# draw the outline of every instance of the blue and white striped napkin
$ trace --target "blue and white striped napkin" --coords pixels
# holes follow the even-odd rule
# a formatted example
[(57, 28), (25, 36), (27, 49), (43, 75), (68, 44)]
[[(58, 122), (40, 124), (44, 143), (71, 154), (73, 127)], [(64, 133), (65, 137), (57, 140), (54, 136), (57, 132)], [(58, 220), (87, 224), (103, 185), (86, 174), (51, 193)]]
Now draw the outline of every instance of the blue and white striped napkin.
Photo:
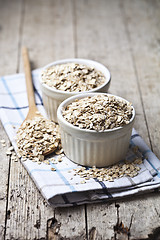
[[(69, 160), (68, 158), (64, 157), (62, 162), (58, 162), (57, 164), (46, 165), (46, 163), (38, 164), (29, 160), (22, 163), (35, 183), (37, 187), (48, 202), (54, 206), (69, 206), (101, 201), (106, 201), (110, 199), (122, 197), (148, 191), (152, 191), (160, 186), (160, 161), (148, 147), (143, 140), (133, 128), (132, 136), (130, 141), (130, 148), (127, 155), (127, 159), (131, 160), (135, 158), (135, 154), (131, 148), (133, 145), (138, 146), (139, 150), (139, 154), (143, 156), (144, 160), (142, 164), (140, 165), (141, 169), (138, 175), (134, 178), (128, 177), (123, 177), (112, 182), (105, 181), (101, 182), (96, 179), (87, 180), (85, 184), (82, 183), (82, 179), (77, 174), (75, 177), (72, 170), (78, 166), (78, 165)], [(25, 118), (28, 112), (28, 104), (24, 74), (14, 74), (16, 75), (5, 76), (0, 78), (0, 118), (14, 148), (17, 149), (15, 138), (17, 129)], [(45, 117), (46, 115), (43, 106), (39, 84), (39, 69), (33, 71), (32, 74), (35, 92), (36, 103), (39, 110)], [(51, 171), (51, 167), (55, 167), (56, 171)]]

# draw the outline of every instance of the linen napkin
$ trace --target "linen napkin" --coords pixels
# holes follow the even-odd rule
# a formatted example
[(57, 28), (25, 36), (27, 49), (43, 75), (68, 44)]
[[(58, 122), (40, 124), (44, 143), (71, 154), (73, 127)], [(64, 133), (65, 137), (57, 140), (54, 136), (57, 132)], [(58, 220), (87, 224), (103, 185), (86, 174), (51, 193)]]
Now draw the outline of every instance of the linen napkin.
[[(56, 164), (50, 163), (50, 165), (43, 163), (39, 165), (39, 164), (28, 159), (28, 160), (22, 163), (35, 183), (37, 187), (49, 204), (53, 205), (55, 207), (59, 207), (77, 205), (101, 201), (107, 201), (110, 199), (115, 199), (126, 196), (145, 192), (152, 191), (160, 186), (160, 161), (150, 149), (136, 131), (137, 130), (133, 129), (130, 143), (130, 147), (127, 154), (126, 159), (131, 161), (135, 158), (137, 154), (143, 158), (143, 162), (140, 166), (140, 170), (138, 175), (132, 178), (130, 177), (124, 177), (114, 180), (114, 182), (102, 181), (95, 179), (86, 180), (86, 184), (82, 183), (82, 178), (78, 175), (74, 175), (74, 169), (78, 167), (78, 165), (71, 161), (67, 157), (63, 156), (63, 161)], [(13, 75), (0, 77), (0, 118), (12, 144), (17, 151), (17, 148), (15, 140), (16, 132), (28, 113), (28, 104), (24, 74), (17, 74)], [(46, 114), (43, 105), (39, 83), (39, 73), (40, 69), (32, 71), (32, 75), (34, 87), (36, 104), (40, 112), (46, 117)], [(133, 146), (138, 146), (139, 151), (136, 154), (132, 149)], [(52, 166), (57, 171), (51, 171)]]

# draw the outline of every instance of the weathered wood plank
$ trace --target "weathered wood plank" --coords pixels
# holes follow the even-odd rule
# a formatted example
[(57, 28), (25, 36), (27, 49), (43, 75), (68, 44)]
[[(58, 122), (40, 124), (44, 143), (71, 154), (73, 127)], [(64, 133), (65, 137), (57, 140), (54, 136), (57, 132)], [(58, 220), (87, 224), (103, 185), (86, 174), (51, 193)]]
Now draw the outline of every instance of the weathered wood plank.
[(7, 1), (0, 0), (0, 56), (1, 54), (0, 61), (0, 75), (11, 74), (16, 72), (17, 71), (17, 67), (19, 54), (18, 50), (19, 38), (19, 33), (21, 25), (21, 19), (22, 1), (18, 0), (12, 0), (14, 1), (5, 0)]
[[(151, 141), (154, 152), (160, 157), (160, 151), (159, 147), (160, 139), (159, 131), (160, 121), (159, 117), (160, 111), (159, 112), (160, 106), (159, 96), (160, 94), (160, 80), (159, 82), (160, 72), (159, 64), (160, 32), (159, 24), (160, 20), (160, 1), (147, 1), (144, 0), (140, 1), (134, 1), (128, 5), (128, 1), (123, 1), (124, 16), (124, 20), (126, 24), (126, 29), (128, 33), (128, 38), (130, 39), (130, 43), (132, 51), (133, 58), (135, 62), (135, 67), (137, 74), (138, 83), (139, 85), (144, 107), (144, 111), (149, 131)], [(134, 17), (136, 13), (136, 18)]]
[[(52, 0), (42, 1), (44, 0), (36, 1), (30, 1), (30, 0), (26, 2), (24, 9), (24, 22), (23, 29), (21, 37), (21, 45), (26, 45), (29, 49), (30, 56), (32, 60), (33, 66), (32, 68), (37, 68), (42, 67), (51, 62), (61, 59), (66, 58), (70, 58), (75, 56), (74, 49), (74, 42), (73, 25), (72, 4), (71, 0), (67, 1), (62, 0), (58, 1), (56, 0)], [(20, 63), (20, 71), (23, 71), (23, 65), (21, 60)]]
[(11, 164), (11, 169), (9, 185), (8, 213), (6, 233), (6, 239), (35, 239), (46, 238), (47, 232), (47, 222), (48, 218), (52, 218), (54, 214), (54, 210), (50, 207), (46, 203), (41, 195), (37, 190), (33, 182), (31, 181), (29, 176), (26, 171), (22, 165), (18, 160), (18, 162), (12, 161)]
[[(19, 40), (19, 33), (21, 13), (21, 1), (7, 1), (9, 0), (3, 1), (1, 0), (0, 3), (0, 56), (1, 54), (0, 61), (0, 75), (10, 74), (11, 73), (15, 73), (17, 70), (18, 50), (17, 52)], [(7, 148), (10, 144), (7, 136), (0, 122), (0, 139), (5, 139), (6, 143), (6, 147), (2, 147), (0, 143), (0, 172), (1, 176), (0, 195), (0, 236), (2, 240), (4, 238), (5, 230), (5, 222), (7, 217), (6, 206), (7, 208), (8, 185), (9, 176), (10, 168), (10, 157), (6, 156), (5, 152), (6, 152)]]
[(0, 124), (0, 140), (4, 139), (6, 143), (6, 147), (3, 147), (1, 143), (0, 146), (0, 166), (1, 178), (0, 195), (0, 236), (4, 237), (5, 230), (6, 212), (7, 203), (8, 187), (8, 176), (10, 169), (10, 157), (6, 156), (6, 154), (5, 153), (10, 144), (7, 136), (6, 135), (1, 123)]
[(64, 239), (75, 240), (73, 239), (80, 240), (85, 240), (87, 239), (86, 234), (85, 214), (85, 210), (84, 206), (75, 206), (77, 207), (61, 208), (57, 208), (55, 211), (55, 217), (48, 221), (48, 236), (49, 240), (55, 240)]
[[(129, 238), (130, 240), (139, 239), (148, 239), (150, 236), (150, 239), (159, 239), (160, 235), (160, 224), (159, 226), (160, 218), (160, 209), (159, 205), (160, 199), (159, 193), (154, 193), (152, 194), (147, 194), (140, 196), (136, 198), (128, 198), (125, 202), (125, 203), (121, 201), (117, 202), (117, 206), (119, 206), (117, 210), (119, 215), (119, 223), (121, 223), (122, 222), (125, 228), (129, 228), (128, 235), (129, 233)], [(122, 228), (117, 235), (118, 240), (120, 236), (124, 236), (128, 234), (122, 234)]]
[[(159, 130), (158, 131), (160, 125), (159, 114), (160, 103), (158, 99), (160, 93), (159, 76), (160, 76), (158, 51), (159, 45), (158, 41), (160, 32), (159, 26), (160, 16), (160, 2), (156, 1), (147, 1), (144, 0), (140, 1), (133, 1), (128, 4), (128, 1), (123, 1), (121, 6), (127, 33), (131, 48), (131, 52), (135, 66), (135, 69), (143, 103), (145, 116), (149, 133), (152, 149), (160, 157), (159, 145), (160, 141)], [(159, 206), (160, 198), (159, 194), (147, 194), (147, 195), (119, 204), (119, 215), (125, 226), (129, 226), (131, 224), (130, 233), (130, 239), (149, 239), (159, 239), (160, 235), (159, 223), (160, 219), (160, 208)], [(132, 224), (131, 221), (131, 216), (132, 218)]]
[[(50, 207), (46, 205), (27, 173), (20, 163), (11, 162), (11, 167), (9, 191), (9, 198), (8, 211), (10, 211), (10, 216), (7, 222), (6, 239), (16, 238), (14, 239), (48, 239), (56, 239), (73, 237), (73, 239), (78, 238), (80, 239), (85, 238), (86, 233), (85, 224), (85, 212), (84, 205), (76, 208), (60, 209), (56, 209), (56, 211)], [(29, 55), (34, 67), (38, 68), (58, 59), (70, 57), (74, 57), (73, 25), (72, 10), (72, 6), (71, 1), (49, 1), (25, 1), (25, 5), (23, 7), (23, 24), (20, 37), (20, 48), (23, 44), (29, 48)], [(23, 70), (23, 64), (20, 59), (19, 68), (22, 73)]]
[(114, 238), (114, 226), (116, 225), (117, 221), (117, 215), (116, 208), (114, 203), (109, 203), (103, 204), (105, 203), (98, 203), (100, 204), (96, 204), (88, 205), (87, 207), (88, 231), (89, 239), (92, 240), (97, 239), (95, 240), (106, 239), (111, 239), (113, 236)]

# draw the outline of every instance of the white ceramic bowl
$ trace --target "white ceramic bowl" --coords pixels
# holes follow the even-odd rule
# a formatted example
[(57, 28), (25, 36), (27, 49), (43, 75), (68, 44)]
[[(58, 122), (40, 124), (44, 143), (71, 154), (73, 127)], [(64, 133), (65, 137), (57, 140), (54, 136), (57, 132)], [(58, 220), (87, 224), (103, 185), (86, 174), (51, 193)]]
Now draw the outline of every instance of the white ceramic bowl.
[[(133, 107), (133, 114), (130, 120), (129, 124), (117, 128), (111, 129), (106, 130), (102, 132), (98, 132), (93, 130), (81, 129), (77, 127), (66, 121), (62, 115), (62, 111), (65, 107), (76, 99), (80, 99), (85, 97), (92, 96), (100, 93), (89, 93), (79, 95), (71, 97), (62, 102), (58, 108), (57, 113), (58, 120), (60, 127), (60, 131), (61, 135), (62, 145), (64, 152), (69, 159), (78, 164), (86, 166), (90, 166), (103, 167), (111, 165), (119, 161), (124, 159), (128, 149), (133, 125), (135, 117), (135, 111)], [(115, 95), (107, 94), (108, 95), (114, 96), (121, 100), (128, 101), (124, 99)]]
[[(57, 122), (57, 109), (59, 105), (61, 102), (69, 97), (79, 94), (81, 94), (91, 92), (107, 92), (110, 84), (111, 78), (111, 76), (109, 70), (103, 65), (95, 61), (90, 60), (86, 59), (72, 58), (74, 59), (65, 59), (57, 61), (54, 62), (49, 64), (43, 68), (40, 74), (40, 82), (42, 93), (43, 103), (47, 114), (50, 119)], [(67, 63), (71, 63), (72, 62), (82, 64), (89, 66), (92, 66), (99, 71), (101, 71), (103, 75), (104, 75), (106, 79), (105, 83), (104, 83), (98, 87), (88, 91), (82, 92), (70, 92), (58, 90), (48, 86), (48, 85), (43, 83), (42, 80), (41, 75), (44, 69), (48, 68), (54, 65), (58, 65)]]

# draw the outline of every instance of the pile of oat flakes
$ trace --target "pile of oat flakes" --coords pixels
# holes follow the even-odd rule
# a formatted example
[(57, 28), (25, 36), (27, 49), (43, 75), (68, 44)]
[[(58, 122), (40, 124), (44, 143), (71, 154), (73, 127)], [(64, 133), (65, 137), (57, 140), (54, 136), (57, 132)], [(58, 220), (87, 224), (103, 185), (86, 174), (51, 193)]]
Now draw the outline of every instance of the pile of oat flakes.
[(35, 117), (34, 119), (30, 120), (26, 120), (19, 129), (17, 133), (18, 156), (21, 157), (22, 161), (26, 160), (27, 158), (35, 162), (43, 162), (44, 160), (44, 156), (46, 151), (53, 150), (51, 151), (60, 154), (63, 152), (61, 145), (61, 141), (59, 131), (59, 125), (49, 120), (42, 117)]
[(111, 95), (103, 94), (95, 94), (97, 95), (86, 97), (81, 99), (77, 99), (73, 102), (68, 105), (63, 109), (62, 114), (66, 121), (82, 129), (87, 129), (91, 130), (102, 131), (119, 127), (129, 123), (131, 118), (132, 118), (133, 112), (133, 108), (132, 104), (126, 101), (121, 100)]
[(85, 167), (79, 167), (75, 169), (74, 168), (75, 174), (75, 175), (79, 175), (80, 177), (84, 179), (84, 180), (81, 181), (81, 183), (86, 183), (86, 180), (94, 179), (95, 178), (99, 180), (100, 181), (107, 181), (112, 182), (116, 179), (126, 176), (130, 177), (134, 177), (137, 176), (140, 170), (140, 167), (136, 165), (138, 165), (142, 164), (142, 158), (137, 158), (132, 162), (126, 161), (123, 163), (121, 163), (115, 164), (109, 167), (103, 168), (96, 168), (96, 166), (92, 166), (94, 167), (88, 169)]
[(44, 70), (42, 74), (42, 82), (49, 86), (50, 87), (63, 91), (72, 92), (77, 92), (88, 91), (97, 87), (101, 85), (105, 82), (105, 78), (103, 74), (99, 71), (97, 71), (94, 67), (90, 67), (82, 64), (74, 63), (65, 63), (67, 64), (54, 65)]

